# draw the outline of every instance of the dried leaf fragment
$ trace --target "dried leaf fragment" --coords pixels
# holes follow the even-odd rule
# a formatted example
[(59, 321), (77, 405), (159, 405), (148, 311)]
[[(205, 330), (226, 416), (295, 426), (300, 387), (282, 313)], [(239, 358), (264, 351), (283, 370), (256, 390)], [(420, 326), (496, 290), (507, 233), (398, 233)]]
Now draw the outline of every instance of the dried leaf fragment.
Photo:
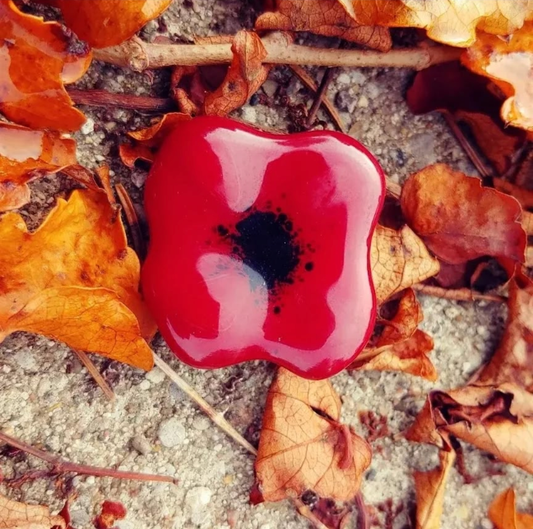
[(498, 496), (491, 504), (489, 508), (489, 517), (496, 527), (496, 529), (531, 529), (533, 526), (533, 515), (516, 512), (515, 501), (515, 493), (513, 489), (509, 488)]
[(142, 337), (151, 337), (156, 329), (138, 291), (139, 279), (139, 264), (137, 256), (127, 245), (125, 233), (117, 209), (110, 205), (104, 192), (87, 191), (74, 191), (68, 202), (61, 199), (38, 230), (30, 235), (22, 218), (16, 213), (7, 213), (0, 220), (0, 237), (4, 250), (0, 256), (0, 341), (15, 330), (39, 333), (64, 342), (72, 347), (93, 352), (146, 369), (152, 366), (152, 352)]
[(86, 72), (91, 60), (91, 55), (88, 47), (78, 46), (71, 46), (71, 37), (61, 30), (61, 25), (55, 22), (44, 22), (41, 18), (25, 14), (18, 10), (12, 0), (1, 0), (0, 6), (0, 111), (11, 121), (37, 129), (51, 129), (65, 131), (74, 131), (80, 128), (85, 119), (82, 113), (72, 106), (72, 102), (62, 84), (76, 81)]
[(125, 518), (127, 513), (126, 509), (120, 502), (116, 502), (105, 500), (102, 505), (101, 512), (94, 520), (94, 526), (98, 529), (113, 529), (117, 520), (121, 520)]
[(64, 518), (58, 515), (51, 515), (48, 507), (39, 505), (31, 505), (11, 500), (0, 494), (0, 529), (66, 529), (67, 526)]
[(351, 431), (349, 427), (338, 422), (342, 403), (328, 380), (316, 381), (302, 379), (284, 368), (280, 368), (270, 388), (263, 418), (263, 424), (255, 468), (259, 489), (265, 501), (278, 501), (288, 497), (296, 497), (308, 490), (312, 490), (320, 496), (342, 501), (351, 499), (359, 489), (362, 475), (370, 464), (371, 452), (368, 443)]

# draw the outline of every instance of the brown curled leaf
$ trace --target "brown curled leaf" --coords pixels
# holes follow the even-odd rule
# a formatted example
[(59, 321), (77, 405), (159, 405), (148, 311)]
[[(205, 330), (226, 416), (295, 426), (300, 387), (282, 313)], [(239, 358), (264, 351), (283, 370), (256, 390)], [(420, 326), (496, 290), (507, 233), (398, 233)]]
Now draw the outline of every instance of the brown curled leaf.
[(137, 256), (128, 246), (118, 210), (110, 204), (104, 192), (82, 191), (74, 191), (68, 202), (61, 199), (38, 230), (30, 235), (21, 216), (14, 213), (7, 213), (0, 220), (0, 237), (4, 250), (0, 255), (0, 341), (14, 331), (36, 332), (64, 342), (72, 347), (93, 352), (146, 369), (152, 366), (152, 352), (142, 337), (150, 338), (155, 333), (155, 326), (138, 292), (140, 267)]
[(264, 30), (307, 31), (321, 35), (340, 38), (382, 51), (389, 51), (392, 45), (390, 34), (388, 30), (375, 24), (362, 25), (354, 20), (337, 0), (322, 0), (318, 2), (310, 2), (306, 0), (276, 0), (272, 10), (264, 13), (257, 18), (255, 26), (256, 30)]
[(398, 231), (378, 225), (373, 237), (371, 247), (371, 261), (372, 275), (378, 303), (381, 303), (394, 294), (400, 291), (435, 275), (439, 272), (439, 262), (430, 255), (422, 240), (407, 226)]
[(516, 512), (515, 497), (515, 493), (513, 489), (509, 488), (498, 496), (490, 505), (488, 514), (490, 519), (497, 529), (531, 529), (533, 526), (533, 515)]
[(66, 529), (67, 525), (64, 518), (59, 515), (51, 515), (48, 507), (39, 505), (28, 504), (8, 499), (4, 496), (0, 495), (0, 529)]
[(264, 501), (278, 501), (288, 497), (296, 498), (306, 490), (312, 490), (319, 496), (341, 501), (350, 500), (359, 489), (362, 475), (371, 462), (371, 451), (367, 442), (352, 432), (348, 426), (339, 423), (341, 405), (339, 397), (328, 380), (316, 381), (302, 379), (284, 368), (280, 368), (268, 394), (255, 469), (258, 487)]
[(71, 131), (78, 130), (85, 121), (84, 115), (72, 105), (72, 101), (64, 88), (64, 83), (74, 82), (84, 74), (91, 62), (91, 54), (87, 46), (72, 46), (72, 35), (68, 35), (57, 22), (45, 22), (40, 18), (22, 13), (11, 0), (2, 0), (0, 4), (0, 80), (0, 111), (10, 120), (32, 128)]

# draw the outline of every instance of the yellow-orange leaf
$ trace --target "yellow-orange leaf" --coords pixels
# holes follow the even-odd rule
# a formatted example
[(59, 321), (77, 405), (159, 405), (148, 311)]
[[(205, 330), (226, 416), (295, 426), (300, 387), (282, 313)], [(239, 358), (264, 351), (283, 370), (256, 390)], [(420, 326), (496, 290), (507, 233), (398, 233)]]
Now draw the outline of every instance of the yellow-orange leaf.
[(533, 515), (516, 512), (515, 501), (515, 492), (511, 487), (499, 495), (491, 504), (489, 508), (489, 517), (497, 529), (531, 529), (533, 526)]
[(339, 423), (341, 405), (340, 400), (329, 381), (312, 381), (303, 379), (281, 367), (268, 393), (255, 469), (259, 490), (264, 501), (278, 501), (288, 497), (297, 497), (305, 491), (312, 490), (320, 496), (342, 501), (351, 499), (359, 489), (362, 475), (371, 462), (371, 451), (367, 442), (352, 432), (348, 426)]
[(67, 524), (62, 516), (56, 515), (51, 515), (48, 507), (39, 505), (31, 505), (9, 499), (4, 496), (0, 495), (0, 529), (66, 529)]
[(117, 209), (108, 202), (105, 192), (74, 191), (68, 202), (61, 200), (36, 232), (29, 234), (21, 215), (7, 212), (0, 220), (0, 238), (3, 250), (0, 254), (0, 340), (16, 330), (39, 333), (64, 342), (73, 347), (90, 351), (146, 369), (152, 366), (152, 354), (143, 337), (151, 337), (156, 329), (138, 293), (139, 277), (139, 263), (136, 254), (129, 248)]
[(65, 131), (73, 131), (79, 129), (85, 120), (83, 114), (72, 106), (72, 102), (64, 88), (63, 83), (73, 82), (83, 75), (90, 64), (91, 56), (89, 49), (82, 46), (72, 47), (71, 38), (61, 29), (61, 25), (55, 22), (45, 22), (40, 18), (22, 13), (11, 0), (0, 0), (0, 110), (9, 120), (34, 128), (46, 128)]

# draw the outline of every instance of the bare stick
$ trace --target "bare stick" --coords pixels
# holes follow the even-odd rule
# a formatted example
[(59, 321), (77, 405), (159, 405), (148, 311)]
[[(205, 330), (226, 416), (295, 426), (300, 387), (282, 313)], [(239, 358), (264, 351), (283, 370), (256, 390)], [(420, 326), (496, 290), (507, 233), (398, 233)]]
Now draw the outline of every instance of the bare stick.
[(130, 233), (132, 238), (133, 246), (139, 258), (142, 262), (146, 256), (146, 244), (142, 234), (137, 214), (130, 197), (123, 185), (119, 183), (115, 187), (118, 197), (126, 217), (127, 222), (130, 229)]
[(177, 483), (177, 480), (169, 476), (158, 475), (124, 471), (74, 463), (63, 460), (59, 457), (27, 444), (0, 431), (0, 441), (38, 458), (46, 462), (52, 466), (52, 470), (54, 474), (73, 473), (81, 475), (89, 475), (101, 477), (109, 477), (123, 479)]
[(101, 389), (106, 397), (111, 401), (115, 401), (115, 396), (113, 391), (96, 367), (92, 361), (84, 351), (73, 349), (76, 354), (80, 360), (89, 372), (97, 384)]
[(420, 293), (451, 300), (464, 301), (474, 301), (483, 300), (492, 302), (505, 303), (509, 300), (506, 297), (494, 294), (484, 294), (475, 292), (467, 288), (453, 289), (448, 289), (436, 286), (423, 284), (419, 283), (412, 286), (412, 288)]
[[(393, 50), (384, 53), (375, 51), (320, 48), (304, 46), (292, 43), (287, 36), (279, 32), (274, 32), (261, 39), (268, 53), (264, 63), (291, 65), (295, 64), (334, 67), (400, 67), (418, 70), (424, 69), (432, 65), (458, 59), (463, 50), (442, 45)], [(93, 50), (94, 57), (99, 60), (138, 71), (179, 65), (183, 66), (208, 65), (224, 63), (230, 63), (232, 59), (231, 44), (155, 44), (143, 42), (136, 36), (117, 46), (97, 50)]]
[(294, 505), (300, 514), (311, 522), (316, 529), (328, 529), (328, 527), (321, 522), (313, 513), (310, 508), (299, 499), (293, 499), (292, 501)]
[(400, 198), (402, 189), (400, 185), (394, 182), (387, 177), (386, 178), (386, 189), (388, 194), (393, 197), (397, 199), (399, 199)]
[(202, 411), (206, 413), (213, 422), (229, 436), (249, 452), (253, 455), (257, 455), (257, 451), (247, 440), (242, 437), (240, 433), (236, 431), (234, 427), (218, 412), (191, 386), (174, 371), (167, 363), (154, 353), (154, 362), (170, 379), (200, 407)]
[(83, 105), (110, 108), (121, 108), (152, 112), (167, 112), (177, 108), (173, 100), (169, 98), (159, 98), (129, 94), (114, 93), (103, 90), (83, 90), (67, 88), (68, 93), (74, 103)]
[(331, 68), (327, 68), (324, 73), (318, 89), (316, 92), (315, 98), (311, 107), (308, 114), (307, 121), (307, 128), (311, 127), (314, 121), (319, 108), (325, 98), (326, 92), (333, 78), (335, 70)]
[(355, 502), (357, 507), (358, 513), (358, 523), (357, 527), (360, 529), (370, 529), (370, 521), (368, 511), (365, 504), (363, 495), (360, 490), (355, 497)]

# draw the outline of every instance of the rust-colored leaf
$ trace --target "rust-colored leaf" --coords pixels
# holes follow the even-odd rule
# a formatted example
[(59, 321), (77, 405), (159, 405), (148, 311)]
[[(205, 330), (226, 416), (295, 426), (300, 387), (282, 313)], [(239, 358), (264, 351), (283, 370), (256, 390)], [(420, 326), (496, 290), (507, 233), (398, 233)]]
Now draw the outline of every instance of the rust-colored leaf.
[(417, 507), (416, 511), (416, 529), (440, 529), (443, 510), (444, 495), (449, 473), (455, 459), (455, 451), (441, 450), (439, 454), (440, 464), (438, 468), (425, 472), (415, 471), (414, 474)]
[(263, 424), (255, 468), (260, 493), (265, 501), (278, 501), (288, 497), (296, 497), (308, 490), (312, 490), (320, 496), (342, 501), (351, 499), (359, 489), (362, 475), (370, 464), (371, 452), (368, 443), (351, 431), (349, 427), (339, 423), (341, 405), (340, 400), (329, 381), (309, 381), (301, 378), (281, 367), (270, 388), (263, 418)]
[(409, 289), (404, 292), (399, 302), (396, 313), (390, 320), (380, 320), (378, 327), (382, 329), (379, 335), (371, 341), (371, 345), (366, 347), (349, 368), (361, 370), (386, 370), (399, 371), (422, 377), (432, 381), (437, 380), (437, 374), (435, 369), (427, 355), (433, 348), (433, 341), (431, 337), (417, 328), (423, 317), (422, 311), (413, 290)]
[(388, 30), (373, 23), (362, 25), (354, 20), (337, 0), (322, 0), (315, 2), (304, 0), (276, 0), (274, 9), (259, 16), (255, 26), (257, 30), (269, 30), (274, 29), (290, 31), (307, 31), (321, 35), (337, 37), (373, 48), (382, 51), (388, 51), (392, 44), (390, 35)]
[(259, 36), (254, 32), (241, 30), (235, 36), (232, 43), (233, 60), (222, 83), (215, 91), (206, 95), (204, 103), (204, 113), (208, 115), (216, 115), (223, 116), (245, 104), (252, 95), (257, 91), (267, 78), (270, 67), (262, 63), (266, 57), (267, 53)]
[(72, 46), (72, 36), (63, 31), (61, 25), (55, 22), (44, 22), (41, 18), (24, 14), (15, 6), (12, 0), (0, 0), (0, 111), (10, 120), (33, 128), (72, 131), (79, 129), (85, 120), (83, 114), (72, 106), (72, 102), (62, 84), (73, 82), (83, 75), (90, 64), (91, 56), (89, 49), (82, 45)]
[(438, 273), (439, 269), (439, 262), (430, 255), (422, 240), (407, 226), (398, 231), (380, 226), (378, 226), (373, 236), (371, 248), (371, 261), (372, 275), (378, 303), (381, 303), (394, 294), (426, 279)]
[(410, 226), (424, 241), (430, 250), (437, 256), (448, 263), (457, 264), (487, 255), (516, 262), (525, 262), (526, 235), (520, 223), (521, 209), (519, 203), (513, 198), (494, 189), (482, 187), (480, 179), (467, 176), (443, 164), (434, 164), (409, 177), (402, 190), (401, 201), (402, 210)]
[(62, 137), (59, 133), (32, 130), (22, 126), (6, 123), (0, 123), (0, 211), (19, 208), (29, 201), (30, 193), (27, 183), (32, 180), (44, 174), (56, 172), (65, 166), (76, 163), (76, 144), (74, 140)]
[(14, 331), (24, 331), (42, 334), (64, 342), (74, 348), (94, 352), (148, 370), (152, 365), (152, 352), (142, 337), (151, 337), (155, 331), (155, 326), (141, 299), (138, 289), (139, 281), (139, 260), (128, 246), (118, 210), (109, 203), (104, 192), (87, 191), (74, 191), (68, 202), (61, 199), (38, 230), (30, 235), (21, 216), (14, 213), (7, 213), (0, 220), (0, 238), (3, 250), (0, 255), (0, 341)]
[(47, 0), (46, 3), (60, 8), (67, 26), (75, 32), (77, 36), (95, 48), (102, 48), (119, 44), (136, 33), (149, 21), (159, 16), (170, 4), (172, 0), (77, 0), (73, 2), (69, 0)]
[(513, 489), (509, 488), (498, 496), (490, 505), (488, 514), (490, 519), (497, 529), (531, 529), (533, 526), (533, 515), (516, 512), (515, 499), (515, 493)]
[(508, 124), (528, 130), (533, 132), (533, 84), (531, 80), (533, 76), (533, 21), (525, 24), (506, 39), (502, 39), (484, 32), (480, 32), (475, 43), (463, 53), (462, 61), (474, 71), (490, 78), (500, 87), (508, 99), (504, 103), (501, 109), (501, 117)]
[(31, 505), (11, 500), (0, 494), (0, 529), (66, 529), (67, 525), (64, 518), (58, 515), (51, 515), (48, 507), (39, 505)]
[(126, 509), (120, 502), (116, 502), (105, 500), (102, 505), (101, 512), (94, 520), (94, 526), (98, 529), (113, 529), (117, 520), (125, 519), (127, 513)]

